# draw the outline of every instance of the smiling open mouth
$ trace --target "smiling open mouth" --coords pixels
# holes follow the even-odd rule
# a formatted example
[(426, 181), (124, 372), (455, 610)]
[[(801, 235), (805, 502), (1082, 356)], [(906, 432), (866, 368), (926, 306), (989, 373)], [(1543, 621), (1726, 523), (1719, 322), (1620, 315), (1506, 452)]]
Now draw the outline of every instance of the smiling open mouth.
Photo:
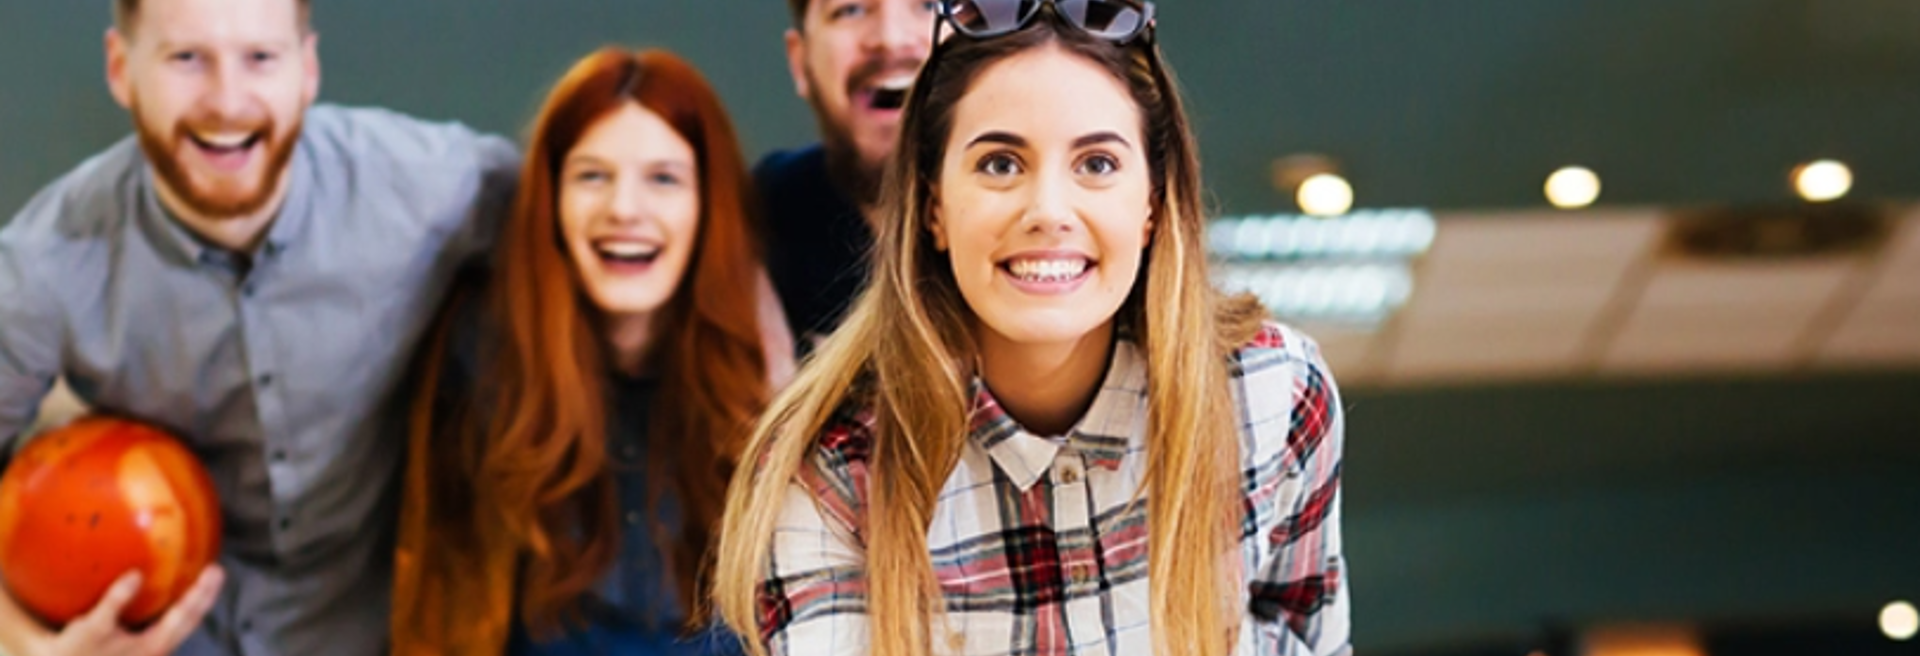
[(1018, 281), (1037, 284), (1068, 282), (1084, 277), (1093, 262), (1087, 258), (1072, 257), (1068, 258), (1017, 258), (1001, 263), (1000, 268)]
[(898, 110), (904, 107), (912, 80), (912, 76), (900, 75), (879, 80), (874, 84), (862, 90), (863, 94), (867, 96), (867, 104), (871, 109), (882, 110)]
[(603, 262), (610, 265), (629, 266), (648, 266), (657, 259), (663, 250), (662, 245), (638, 241), (610, 240), (596, 240), (593, 244), (595, 250)]
[(210, 133), (188, 132), (187, 137), (195, 146), (215, 156), (234, 155), (249, 151), (263, 140), (265, 135), (263, 131), (223, 133)]

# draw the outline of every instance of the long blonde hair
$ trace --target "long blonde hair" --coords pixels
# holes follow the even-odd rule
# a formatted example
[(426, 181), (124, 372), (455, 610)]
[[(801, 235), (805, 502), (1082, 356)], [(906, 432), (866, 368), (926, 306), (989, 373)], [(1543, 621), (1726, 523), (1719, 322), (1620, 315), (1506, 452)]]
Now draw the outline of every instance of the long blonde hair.
[(984, 69), (1017, 53), (1050, 45), (1099, 65), (1127, 87), (1142, 114), (1155, 190), (1151, 240), (1140, 276), (1115, 321), (1143, 345), (1148, 365), (1147, 505), (1152, 623), (1156, 653), (1214, 655), (1228, 652), (1236, 625), (1236, 548), (1242, 517), (1227, 355), (1256, 331), (1265, 312), (1248, 298), (1224, 298), (1209, 284), (1203, 243), (1203, 212), (1196, 146), (1172, 78), (1150, 43), (1122, 46), (1090, 37), (1048, 12), (1021, 32), (983, 40), (956, 36), (939, 45), (913, 86), (880, 208), (873, 278), (841, 327), (824, 343), (758, 424), (741, 463), (727, 498), (715, 578), (716, 606), (756, 656), (763, 655), (757, 600), (782, 502), (827, 420), (849, 400), (873, 409), (874, 425), (864, 537), (872, 653), (896, 656), (929, 654), (931, 620), (945, 608), (928, 552), (927, 532), (938, 494), (962, 452), (968, 432), (972, 316), (927, 229), (934, 181), (951, 130), (953, 108)]

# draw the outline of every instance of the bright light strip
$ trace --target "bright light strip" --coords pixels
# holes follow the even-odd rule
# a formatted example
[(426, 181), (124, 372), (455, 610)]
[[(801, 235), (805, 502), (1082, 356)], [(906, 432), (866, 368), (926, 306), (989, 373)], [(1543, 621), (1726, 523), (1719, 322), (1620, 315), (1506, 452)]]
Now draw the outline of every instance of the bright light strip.
[(1210, 223), (1208, 237), (1212, 257), (1217, 261), (1376, 260), (1406, 259), (1426, 252), (1432, 245), (1437, 229), (1433, 215), (1425, 209), (1381, 209), (1360, 211), (1333, 219), (1291, 214), (1221, 218)]
[(1215, 272), (1219, 287), (1230, 292), (1252, 292), (1271, 311), (1282, 320), (1369, 324), (1380, 322), (1406, 303), (1413, 291), (1413, 276), (1409, 263), (1333, 264), (1286, 264), (1262, 263), (1218, 265)]

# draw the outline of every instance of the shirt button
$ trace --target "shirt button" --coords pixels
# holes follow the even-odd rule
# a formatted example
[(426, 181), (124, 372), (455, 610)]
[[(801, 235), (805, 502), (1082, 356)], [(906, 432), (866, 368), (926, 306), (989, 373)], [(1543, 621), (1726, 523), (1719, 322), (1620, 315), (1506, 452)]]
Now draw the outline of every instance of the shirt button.
[(283, 517), (278, 520), (278, 528), (282, 531), (287, 531), (290, 527), (291, 521), (290, 517)]
[(628, 511), (625, 516), (626, 523), (631, 526), (638, 525), (641, 520), (641, 513), (638, 511)]
[(283, 449), (275, 449), (271, 455), (272, 459), (277, 462), (285, 462), (288, 458), (287, 452)]
[(1076, 484), (1081, 480), (1082, 474), (1081, 470), (1077, 466), (1069, 465), (1063, 465), (1059, 475), (1061, 482), (1067, 484)]
[(257, 386), (263, 388), (271, 386), (274, 380), (274, 376), (270, 373), (262, 373), (257, 378)]
[(251, 619), (243, 619), (239, 624), (239, 629), (243, 632), (252, 632), (253, 628), (253, 623)]
[(1094, 578), (1094, 569), (1092, 565), (1083, 563), (1074, 565), (1069, 568), (1069, 576), (1072, 582), (1076, 584), (1087, 584), (1092, 582)]
[(242, 293), (244, 297), (251, 298), (255, 295), (256, 288), (254, 284), (248, 283), (242, 287)]
[(636, 460), (639, 455), (639, 449), (637, 445), (631, 444), (627, 444), (621, 447), (620, 453), (623, 459), (630, 462)]

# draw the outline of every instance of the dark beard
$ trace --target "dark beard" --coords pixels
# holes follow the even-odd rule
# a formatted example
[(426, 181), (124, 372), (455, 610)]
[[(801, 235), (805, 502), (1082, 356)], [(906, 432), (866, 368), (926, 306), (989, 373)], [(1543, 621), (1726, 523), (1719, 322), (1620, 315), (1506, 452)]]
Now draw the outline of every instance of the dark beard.
[(142, 120), (137, 101), (132, 104), (135, 129), (141, 148), (161, 180), (193, 214), (210, 219), (233, 219), (254, 216), (273, 200), (288, 166), (302, 127), (298, 120), (283, 137), (270, 120), (264, 127), (264, 135), (267, 165), (261, 184), (254, 193), (240, 198), (220, 199), (198, 189), (176, 155), (172, 145), (188, 142), (187, 129), (184, 121), (174, 126), (172, 134), (162, 135), (148, 129)]
[[(817, 98), (818, 93), (808, 99), (819, 129), (830, 181), (839, 191), (864, 211), (877, 204), (886, 164), (885, 160), (870, 165), (863, 160), (849, 128), (833, 122), (827, 109)], [(813, 89), (823, 88), (810, 69), (805, 72)], [(873, 71), (865, 75), (876, 74), (881, 67), (877, 65), (868, 65)], [(855, 74), (856, 81), (862, 74)]]

